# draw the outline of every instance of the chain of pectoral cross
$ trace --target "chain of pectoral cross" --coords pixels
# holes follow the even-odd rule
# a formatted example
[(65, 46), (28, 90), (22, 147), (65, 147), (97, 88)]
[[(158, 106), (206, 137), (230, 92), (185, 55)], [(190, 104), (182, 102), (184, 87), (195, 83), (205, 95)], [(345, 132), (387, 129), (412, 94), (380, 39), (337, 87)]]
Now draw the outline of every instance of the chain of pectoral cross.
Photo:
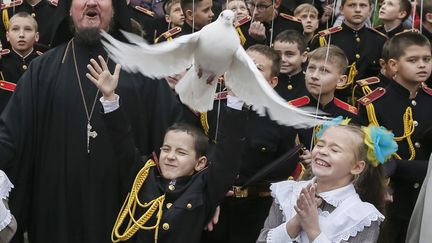
[[(78, 69), (77, 64), (73, 39), (72, 39), (70, 43), (72, 44), (72, 50), (75, 69), (78, 82), (81, 94), (81, 95), (85, 110), (87, 119), (87, 152), (89, 155), (90, 151), (90, 138), (95, 139), (98, 135), (96, 131), (91, 131), (92, 128), (91, 123), (91, 118), (93, 114), (95, 106), (99, 92), (99, 88), (97, 91), (95, 95), (91, 109), (89, 113), (88, 109), (84, 94), (80, 77)], [(106, 62), (108, 63), (108, 59)]]

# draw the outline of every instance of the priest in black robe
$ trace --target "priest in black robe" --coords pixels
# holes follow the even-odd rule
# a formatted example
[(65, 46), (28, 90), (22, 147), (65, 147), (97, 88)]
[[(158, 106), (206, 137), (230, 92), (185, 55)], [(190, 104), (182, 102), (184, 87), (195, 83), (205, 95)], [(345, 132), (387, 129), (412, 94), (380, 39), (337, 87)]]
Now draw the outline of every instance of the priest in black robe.
[[(110, 69), (114, 69), (115, 63), (109, 59), (98, 39), (100, 28), (109, 31), (109, 23), (113, 15), (111, 1), (102, 1), (72, 0), (71, 13), (75, 29), (75, 34), (73, 39), (47, 52), (42, 56), (34, 60), (27, 71), (22, 77), (11, 99), (0, 118), (0, 168), (6, 172), (15, 186), (10, 196), (10, 207), (18, 222), (19, 228), (15, 242), (20, 242), (23, 231), (27, 230), (30, 243), (98, 243), (111, 242), (110, 236), (115, 220), (133, 176), (129, 172), (134, 162), (116, 163), (113, 152), (113, 146), (108, 137), (102, 116), (98, 89), (86, 78), (87, 66), (90, 59), (102, 55), (108, 62)], [(143, 155), (147, 155), (159, 148), (166, 128), (178, 119), (181, 114), (181, 108), (165, 81), (148, 79), (140, 75), (131, 74), (121, 71), (118, 91), (122, 98), (122, 105), (125, 109), (138, 148)]]

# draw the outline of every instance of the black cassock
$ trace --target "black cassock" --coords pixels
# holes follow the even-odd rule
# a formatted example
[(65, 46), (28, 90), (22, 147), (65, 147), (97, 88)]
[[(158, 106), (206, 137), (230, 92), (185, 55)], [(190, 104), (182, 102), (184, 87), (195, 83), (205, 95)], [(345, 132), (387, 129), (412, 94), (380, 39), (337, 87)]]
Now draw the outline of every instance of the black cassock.
[[(87, 118), (76, 74), (71, 45), (63, 44), (33, 61), (26, 73), (22, 76), (15, 92), (0, 119), (0, 169), (5, 170), (15, 186), (10, 198), (11, 211), (16, 217), (21, 230), (28, 228), (30, 242), (93, 243), (110, 242), (111, 231), (120, 208), (133, 177), (130, 171), (135, 161), (120, 163), (115, 159), (112, 149), (117, 144), (111, 144), (102, 116), (101, 105), (98, 99), (91, 120), (92, 129), (98, 133), (96, 138), (90, 138), (90, 154), (87, 153)], [(136, 144), (142, 154), (146, 155), (159, 148), (162, 143), (165, 129), (181, 116), (181, 108), (165, 81), (148, 79), (140, 75), (131, 74), (121, 71), (119, 85), (116, 91), (121, 97), (120, 102), (130, 121)], [(89, 113), (98, 89), (85, 77), (90, 58), (95, 58), (100, 54), (107, 57), (101, 45), (89, 47), (75, 41), (75, 49), (77, 64)], [(110, 71), (114, 71), (115, 64), (109, 60)]]

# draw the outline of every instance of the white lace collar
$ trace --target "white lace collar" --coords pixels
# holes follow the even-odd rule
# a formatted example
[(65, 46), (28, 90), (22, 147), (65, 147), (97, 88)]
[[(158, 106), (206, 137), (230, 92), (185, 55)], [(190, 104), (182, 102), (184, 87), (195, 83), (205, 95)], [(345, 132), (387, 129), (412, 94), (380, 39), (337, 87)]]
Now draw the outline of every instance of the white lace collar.
[(319, 198), (320, 197), (329, 204), (330, 204), (335, 207), (337, 207), (345, 200), (349, 197), (354, 194), (357, 194), (353, 185), (351, 183), (346, 186), (333, 190), (325, 192), (318, 193)]

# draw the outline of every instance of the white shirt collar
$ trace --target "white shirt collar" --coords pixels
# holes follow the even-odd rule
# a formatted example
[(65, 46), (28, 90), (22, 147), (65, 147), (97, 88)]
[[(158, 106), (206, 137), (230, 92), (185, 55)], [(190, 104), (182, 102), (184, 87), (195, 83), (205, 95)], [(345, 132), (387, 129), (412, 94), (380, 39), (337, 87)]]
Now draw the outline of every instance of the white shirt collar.
[(352, 183), (351, 183), (346, 186), (340, 188), (325, 192), (318, 193), (318, 196), (322, 198), (325, 201), (335, 207), (337, 207), (346, 199), (356, 193), (355, 189)]

